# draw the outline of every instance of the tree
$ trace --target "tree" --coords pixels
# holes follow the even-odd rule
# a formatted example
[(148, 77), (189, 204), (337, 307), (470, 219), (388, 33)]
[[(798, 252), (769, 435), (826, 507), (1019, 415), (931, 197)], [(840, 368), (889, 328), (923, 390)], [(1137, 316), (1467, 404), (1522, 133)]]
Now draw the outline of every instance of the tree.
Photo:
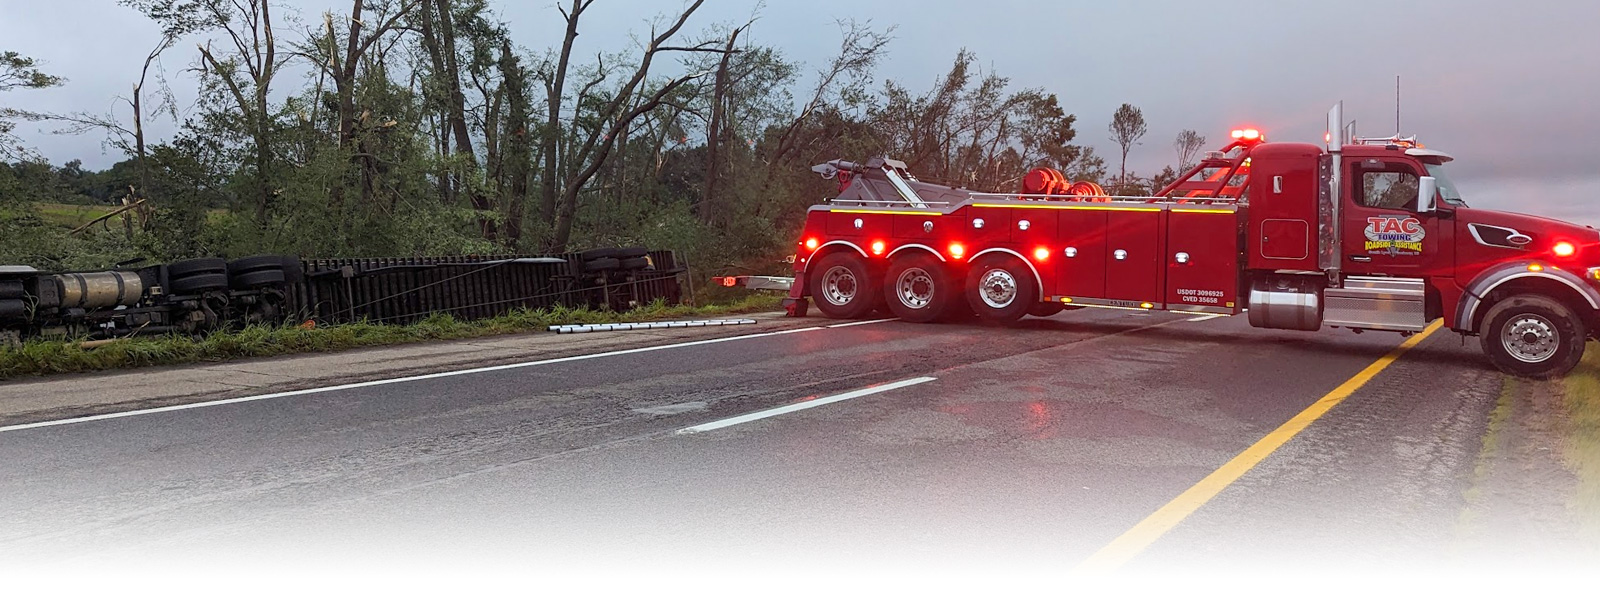
[(1185, 129), (1178, 133), (1173, 144), (1173, 148), (1177, 152), (1178, 160), (1176, 171), (1180, 174), (1189, 170), (1197, 164), (1196, 160), (1206, 144), (1207, 139), (1193, 130)]
[(717, 40), (686, 46), (667, 45), (705, 0), (696, 0), (679, 14), (663, 32), (653, 29), (631, 76), (614, 88), (603, 88), (616, 70), (600, 59), (589, 79), (579, 89), (571, 105), (570, 129), (564, 128), (559, 117), (564, 112), (567, 71), (580, 17), (594, 0), (573, 0), (570, 10), (560, 9), (567, 24), (567, 33), (553, 69), (542, 74), (547, 93), (546, 114), (549, 120), (544, 133), (542, 211), (548, 220), (553, 217), (553, 229), (547, 249), (554, 252), (564, 251), (570, 241), (580, 194), (606, 163), (622, 135), (637, 119), (658, 107), (681, 86), (711, 74), (709, 70), (693, 72), (661, 82), (650, 89), (647, 84), (655, 59), (663, 52), (724, 52)]
[(1156, 175), (1151, 177), (1150, 181), (1150, 185), (1152, 192), (1162, 189), (1176, 181), (1181, 174), (1169, 165)]
[[(26, 89), (42, 89), (58, 86), (66, 82), (62, 78), (46, 74), (37, 68), (37, 61), (13, 51), (0, 52), (0, 92), (7, 92), (17, 88)], [(12, 134), (16, 124), (10, 119), (38, 119), (37, 114), (0, 107), (0, 160), (17, 160), (25, 158), (29, 155), (21, 145), (21, 141)]]
[(842, 34), (839, 50), (826, 67), (818, 71), (818, 80), (809, 99), (778, 137), (767, 159), (769, 182), (772, 178), (772, 171), (797, 145), (796, 137), (803, 125), (828, 104), (831, 98), (838, 98), (858, 91), (865, 85), (877, 63), (885, 54), (895, 28), (891, 27), (881, 32), (870, 29), (870, 22), (864, 24), (842, 19), (838, 24)]
[[(152, 15), (168, 29), (175, 19), (191, 19), (198, 23), (196, 30), (220, 29), (233, 49), (214, 51), (209, 43), (200, 46), (202, 75), (215, 81), (232, 101), (252, 146), (254, 203), (256, 221), (265, 224), (274, 195), (276, 131), (276, 118), (270, 102), (271, 86), (286, 57), (279, 56), (269, 0), (195, 0), (161, 16)], [(165, 4), (171, 5), (173, 0), (166, 0)]]
[(1111, 135), (1111, 140), (1119, 145), (1121, 153), (1120, 176), (1118, 182), (1119, 186), (1125, 186), (1127, 182), (1126, 160), (1132, 146), (1137, 145), (1147, 132), (1147, 126), (1140, 109), (1130, 104), (1124, 103), (1115, 112), (1108, 128)]

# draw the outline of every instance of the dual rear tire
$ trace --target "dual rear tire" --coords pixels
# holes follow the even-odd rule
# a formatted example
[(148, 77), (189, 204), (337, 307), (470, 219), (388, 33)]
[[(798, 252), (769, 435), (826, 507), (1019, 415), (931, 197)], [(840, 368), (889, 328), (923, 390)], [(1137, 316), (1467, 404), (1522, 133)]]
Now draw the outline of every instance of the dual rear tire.
[(837, 319), (858, 319), (866, 316), (883, 303), (897, 317), (905, 321), (919, 323), (954, 320), (975, 313), (984, 322), (1013, 325), (1028, 315), (1051, 315), (1050, 307), (1039, 303), (1040, 293), (1036, 277), (1026, 263), (1010, 255), (994, 254), (977, 258), (964, 272), (926, 253), (909, 253), (895, 257), (880, 275), (866, 259), (856, 254), (839, 252), (823, 256), (808, 268), (808, 287), (813, 301), (823, 315)]

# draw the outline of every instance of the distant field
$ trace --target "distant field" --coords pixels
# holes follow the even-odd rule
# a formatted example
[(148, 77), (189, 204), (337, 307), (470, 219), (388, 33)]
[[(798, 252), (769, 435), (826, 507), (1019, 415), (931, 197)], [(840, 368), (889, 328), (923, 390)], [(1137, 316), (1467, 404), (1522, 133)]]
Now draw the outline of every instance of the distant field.
[[(120, 206), (108, 205), (83, 205), (48, 203), (35, 203), (34, 206), (39, 216), (47, 222), (70, 229), (74, 229), (94, 219), (115, 211)], [(228, 213), (227, 209), (213, 209), (208, 211), (208, 218), (213, 219)], [(121, 219), (120, 218), (113, 218), (113, 223)]]

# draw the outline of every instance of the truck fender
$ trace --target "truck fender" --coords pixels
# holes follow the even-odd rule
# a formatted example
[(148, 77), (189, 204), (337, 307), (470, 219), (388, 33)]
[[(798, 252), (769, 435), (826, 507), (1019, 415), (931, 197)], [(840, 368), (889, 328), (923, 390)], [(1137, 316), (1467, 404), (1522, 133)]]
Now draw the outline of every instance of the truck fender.
[[(1498, 265), (1484, 271), (1465, 288), (1455, 314), (1455, 324), (1457, 329), (1466, 330), (1472, 329), (1473, 321), (1483, 309), (1483, 301), (1496, 289), (1506, 284), (1525, 278), (1535, 278), (1558, 282), (1569, 287), (1588, 303), (1591, 310), (1600, 310), (1600, 293), (1572, 273), (1534, 261), (1518, 261)], [(1539, 270), (1529, 269), (1536, 264), (1546, 266)]]
[(814, 261), (815, 257), (822, 253), (826, 249), (831, 246), (844, 246), (853, 249), (863, 257), (871, 259), (867, 252), (859, 246), (847, 241), (838, 240), (825, 243), (821, 245), (815, 250), (811, 254), (806, 261), (807, 267)]
[(909, 249), (919, 249), (924, 250), (932, 254), (942, 262), (947, 262), (946, 258), (937, 251), (930, 247), (925, 245), (912, 243), (900, 246), (889, 253), (886, 257), (891, 258), (900, 252)]
[(974, 262), (980, 257), (986, 254), (993, 253), (1002, 253), (1009, 254), (1016, 257), (1029, 267), (1035, 277), (1041, 295), (1045, 289), (1045, 284), (1032, 261), (1019, 252), (1005, 248), (990, 248), (975, 254), (967, 261)]

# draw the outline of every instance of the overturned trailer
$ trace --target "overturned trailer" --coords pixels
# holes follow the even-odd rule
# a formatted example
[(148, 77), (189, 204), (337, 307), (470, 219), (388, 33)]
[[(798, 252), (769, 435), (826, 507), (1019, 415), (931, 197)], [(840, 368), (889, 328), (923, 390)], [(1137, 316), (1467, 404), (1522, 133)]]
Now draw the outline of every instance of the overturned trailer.
[(40, 336), (103, 338), (152, 334), (197, 334), (230, 326), (310, 320), (321, 323), (366, 320), (389, 323), (411, 323), (435, 314), (449, 314), (464, 319), (488, 318), (514, 309), (562, 306), (622, 310), (660, 300), (669, 304), (681, 302), (680, 268), (675, 253), (634, 247), (601, 249), (543, 257), (481, 256), (339, 259), (304, 259), (284, 256), (254, 256), (230, 261), (220, 258), (200, 258), (171, 263), (88, 272), (49, 273), (24, 266), (0, 266), (0, 344)]

